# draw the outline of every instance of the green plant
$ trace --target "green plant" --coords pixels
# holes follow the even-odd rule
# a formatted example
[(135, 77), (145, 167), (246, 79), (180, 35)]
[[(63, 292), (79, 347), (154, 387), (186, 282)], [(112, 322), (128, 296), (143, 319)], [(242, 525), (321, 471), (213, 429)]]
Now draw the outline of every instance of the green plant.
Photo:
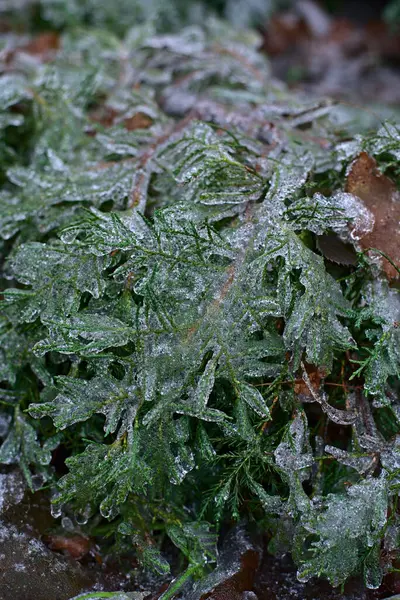
[[(271, 534), (270, 549), (290, 549), (299, 566), (299, 578), (326, 577), (336, 586), (363, 569), (367, 587), (378, 587), (383, 573), (389, 571), (398, 546), (399, 428), (399, 298), (397, 286), (389, 284), (376, 261), (360, 251), (356, 265), (329, 263), (317, 248), (321, 235), (332, 232), (359, 248), (357, 240), (373, 223), (373, 216), (355, 196), (345, 192), (346, 169), (362, 150), (369, 152), (392, 177), (400, 151), (400, 130), (387, 123), (376, 133), (349, 139), (345, 126), (337, 125), (338, 108), (331, 103), (298, 99), (270, 77), (267, 63), (256, 50), (257, 38), (210, 19), (203, 28), (188, 28), (175, 35), (157, 35), (148, 22), (129, 31), (122, 40), (103, 30), (67, 30), (54, 61), (4, 76), (0, 88), (0, 122), (3, 153), (0, 211), (3, 293), (1, 308), (0, 397), (4, 413), (12, 417), (0, 454), (2, 464), (20, 464), (31, 486), (31, 472), (38, 472), (57, 490), (52, 502), (54, 516), (72, 509), (82, 523), (103, 519), (116, 552), (135, 547), (141, 563), (164, 575), (171, 569), (161, 550), (168, 537), (186, 559), (186, 569), (164, 598), (169, 598), (216, 562), (216, 528), (228, 518), (258, 520)], [(52, 451), (61, 444), (69, 450), (68, 473), (60, 478), (49, 465)]]

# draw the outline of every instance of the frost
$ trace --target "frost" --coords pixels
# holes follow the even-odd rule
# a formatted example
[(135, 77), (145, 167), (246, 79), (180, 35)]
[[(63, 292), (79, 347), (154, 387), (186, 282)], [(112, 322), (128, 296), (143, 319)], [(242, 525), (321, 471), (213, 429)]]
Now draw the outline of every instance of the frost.
[[(378, 553), (383, 537), (394, 547), (399, 463), (399, 297), (397, 285), (387, 282), (365, 253), (379, 221), (381, 250), (395, 259), (396, 235), (390, 236), (398, 209), (397, 184), (378, 170), (399, 156), (398, 126), (385, 124), (377, 134), (351, 137), (342, 112), (329, 101), (307, 100), (273, 80), (266, 59), (258, 51), (259, 37), (198, 16), (199, 25), (175, 32), (180, 20), (176, 4), (157, 0), (95, 4), (40, 1), (60, 33), (60, 49), (51, 63), (19, 63), (10, 55), (0, 94), (0, 145), (4, 153), (0, 207), (2, 291), (0, 326), (1, 463), (19, 466), (33, 492), (52, 479), (51, 455), (59, 443), (71, 449), (66, 474), (55, 481), (50, 511), (65, 529), (103, 517), (116, 549), (125, 535), (143, 564), (165, 577), (170, 567), (160, 551), (160, 532), (175, 544), (189, 567), (172, 585), (173, 592), (187, 579), (183, 595), (210, 593), (226, 572), (234, 577), (241, 559), (221, 560), (215, 573), (201, 583), (201, 576), (216, 559), (216, 537), (202, 517), (224, 524), (254, 510), (276, 529), (274, 547), (292, 551), (302, 579), (323, 575), (335, 584), (363, 569), (367, 586), (378, 586), (381, 575)], [(330, 265), (321, 240), (349, 241), (359, 253)], [(8, 495), (21, 496), (4, 475), (0, 477), (1, 510), (7, 511)], [(26, 543), (34, 559), (43, 549), (38, 540)], [(397, 277), (396, 265), (384, 258), (390, 279)], [(241, 532), (230, 545), (249, 548)], [(375, 198), (384, 198), (383, 210), (377, 218)], [(2, 536), (20, 535), (4, 525)], [(53, 571), (63, 574), (61, 562)]]
[[(106, 597), (112, 600), (145, 600), (148, 596), (150, 592), (144, 591), (146, 592), (113, 592), (108, 592)], [(75, 596), (69, 600), (101, 600), (104, 598), (104, 594), (96, 594), (95, 592), (91, 592), (88, 594), (86, 593)]]
[(328, 402), (325, 393), (320, 394), (317, 390), (315, 390), (311, 382), (303, 363), (302, 362), (303, 379), (307, 386), (311, 394), (314, 401), (319, 403), (322, 409), (333, 422), (344, 425), (350, 425), (354, 423), (357, 419), (357, 415), (349, 411), (341, 410), (331, 406)]
[(360, 484), (351, 486), (345, 496), (329, 494), (326, 499), (323, 510), (317, 511), (314, 517), (302, 523), (312, 537), (317, 536), (319, 541), (311, 541), (311, 552), (314, 556), (309, 560), (304, 562), (298, 572), (299, 581), (309, 581), (313, 576), (325, 574), (333, 586), (338, 585), (346, 579), (350, 573), (356, 571), (362, 559), (362, 552), (368, 551), (380, 538), (387, 521), (387, 484), (383, 477), (379, 479), (367, 480)]
[(288, 429), (286, 439), (280, 443), (275, 452), (275, 459), (278, 466), (282, 468), (289, 478), (294, 477), (296, 472), (300, 472), (301, 480), (307, 477), (305, 470), (313, 464), (313, 458), (308, 438), (304, 413), (298, 412)]
[(362, 456), (358, 456), (338, 448), (328, 445), (325, 448), (325, 452), (333, 456), (341, 463), (356, 470), (358, 472), (362, 474), (366, 473), (370, 468), (375, 466), (375, 462), (374, 457)]
[(340, 209), (342, 210), (347, 219), (349, 219), (351, 224), (351, 231), (350, 235), (353, 240), (357, 240), (369, 233), (373, 230), (375, 220), (374, 216), (360, 199), (349, 193), (342, 192), (337, 194), (332, 198), (332, 202)]
[(369, 145), (371, 152), (376, 155), (387, 152), (396, 158), (394, 159), (400, 160), (400, 130), (397, 124), (386, 122), (371, 139)]
[(257, 389), (252, 386), (242, 383), (238, 385), (238, 387), (240, 396), (255, 412), (261, 416), (266, 419), (270, 419), (270, 413), (268, 408), (261, 394)]
[(8, 431), (11, 420), (11, 416), (7, 414), (1, 415), (0, 416), (0, 437), (4, 438), (6, 435)]
[(19, 504), (23, 499), (25, 492), (25, 486), (21, 475), (18, 471), (13, 471), (6, 474), (0, 473), (0, 514), (6, 512), (9, 507), (15, 504)]

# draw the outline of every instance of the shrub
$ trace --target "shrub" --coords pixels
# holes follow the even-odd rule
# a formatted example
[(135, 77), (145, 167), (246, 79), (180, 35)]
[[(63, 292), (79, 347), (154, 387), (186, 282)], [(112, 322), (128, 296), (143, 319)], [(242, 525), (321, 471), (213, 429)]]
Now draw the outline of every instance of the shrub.
[[(133, 544), (144, 565), (166, 574), (170, 567), (161, 550), (165, 534), (186, 557), (188, 567), (167, 598), (189, 577), (201, 575), (216, 559), (216, 532), (221, 522), (248, 517), (271, 534), (270, 551), (292, 551), (302, 581), (318, 575), (337, 585), (363, 569), (367, 587), (377, 587), (396, 555), (399, 531), (397, 497), (399, 482), (399, 332), (398, 257), (389, 256), (385, 243), (397, 225), (392, 218), (378, 231), (370, 190), (377, 186), (388, 210), (395, 210), (400, 136), (396, 126), (386, 123), (376, 132), (351, 137), (343, 119), (344, 109), (329, 102), (297, 97), (271, 78), (266, 60), (256, 52), (257, 39), (211, 20), (202, 28), (188, 28), (175, 35), (156, 35), (148, 23), (130, 30), (122, 40), (103, 30), (66, 31), (55, 59), (47, 65), (38, 62), (2, 76), (0, 88), (2, 162), (0, 208), (3, 297), (1, 306), (0, 393), (3, 414), (11, 420), (0, 450), (2, 464), (19, 464), (31, 486), (34, 472), (57, 490), (51, 505), (55, 516), (72, 509), (83, 524), (102, 518), (118, 552)], [(66, 448), (68, 473), (59, 478), (50, 465), (53, 449)], [(369, 251), (368, 236), (375, 232), (375, 252)]]

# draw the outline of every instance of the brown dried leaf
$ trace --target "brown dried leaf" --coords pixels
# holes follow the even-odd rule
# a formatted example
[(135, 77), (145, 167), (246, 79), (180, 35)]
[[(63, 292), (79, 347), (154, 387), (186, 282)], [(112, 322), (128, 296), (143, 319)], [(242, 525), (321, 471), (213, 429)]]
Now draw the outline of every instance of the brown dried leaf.
[(123, 123), (124, 127), (129, 131), (133, 131), (137, 129), (148, 129), (152, 124), (152, 119), (148, 116), (141, 112), (136, 113), (128, 117), (120, 116), (116, 110), (108, 105), (104, 104), (93, 110), (89, 115), (91, 120), (105, 127), (112, 127), (114, 124)]
[[(307, 401), (313, 401), (313, 398), (309, 389), (306, 383), (302, 378), (296, 381), (294, 388), (294, 393), (298, 396), (300, 400)], [(306, 369), (308, 376), (313, 386), (317, 389), (319, 389), (323, 375), (318, 368), (314, 365), (310, 365), (306, 364)]]
[(46, 32), (38, 35), (32, 39), (29, 43), (22, 47), (22, 50), (27, 53), (45, 58), (49, 54), (53, 52), (58, 50), (60, 46), (60, 37), (58, 33), (54, 32)]
[(152, 124), (152, 119), (144, 113), (139, 112), (123, 120), (125, 128), (129, 131), (140, 129), (145, 129), (149, 128)]
[[(400, 268), (400, 195), (393, 181), (388, 177), (380, 172), (374, 159), (365, 152), (362, 152), (352, 165), (346, 183), (346, 191), (353, 194), (362, 200), (367, 209), (374, 215), (375, 221), (373, 230), (360, 238), (358, 242), (362, 250), (376, 249), (389, 257), (396, 267)], [(382, 257), (382, 268), (389, 279), (399, 278), (399, 273), (396, 269), (386, 258)]]

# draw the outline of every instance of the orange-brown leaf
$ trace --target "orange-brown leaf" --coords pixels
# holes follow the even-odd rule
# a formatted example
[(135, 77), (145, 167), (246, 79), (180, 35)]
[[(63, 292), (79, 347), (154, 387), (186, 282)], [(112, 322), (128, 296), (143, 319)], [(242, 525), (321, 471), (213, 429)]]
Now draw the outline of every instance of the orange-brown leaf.
[[(363, 250), (374, 248), (387, 255), (399, 269), (400, 267), (400, 195), (393, 181), (388, 177), (380, 172), (374, 159), (365, 152), (362, 152), (352, 165), (346, 182), (346, 191), (353, 194), (362, 200), (367, 209), (372, 213), (375, 219), (373, 230), (359, 239), (359, 244)], [(382, 257), (382, 267), (389, 279), (399, 278), (399, 274), (395, 267), (387, 260)]]

